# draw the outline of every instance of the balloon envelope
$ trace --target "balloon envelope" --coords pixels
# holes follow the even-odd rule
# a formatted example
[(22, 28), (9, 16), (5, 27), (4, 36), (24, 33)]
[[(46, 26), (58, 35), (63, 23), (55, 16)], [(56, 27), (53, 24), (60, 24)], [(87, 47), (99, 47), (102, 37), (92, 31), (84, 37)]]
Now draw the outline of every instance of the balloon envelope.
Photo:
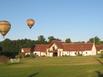
[(0, 33), (3, 37), (4, 36), (7, 34), (11, 27), (10, 23), (8, 21), (2, 20), (4, 21), (0, 21)]
[(35, 20), (31, 19), (27, 19), (26, 24), (27, 22), (27, 26), (29, 26), (30, 30), (35, 23)]

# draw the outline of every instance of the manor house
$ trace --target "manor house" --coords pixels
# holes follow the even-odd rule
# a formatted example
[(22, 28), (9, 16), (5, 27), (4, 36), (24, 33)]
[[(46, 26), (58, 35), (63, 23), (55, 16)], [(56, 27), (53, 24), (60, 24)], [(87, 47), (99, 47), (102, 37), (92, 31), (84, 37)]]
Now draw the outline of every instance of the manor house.
[(86, 56), (92, 56), (96, 55), (96, 48), (95, 44), (91, 43), (67, 43), (57, 40), (53, 40), (51, 43), (47, 44), (37, 44), (31, 48), (23, 48), (21, 49), (21, 53), (23, 53), (26, 57), (26, 55), (30, 55), (32, 49), (32, 53), (38, 56), (46, 56), (50, 57), (57, 56), (79, 56), (77, 55)]

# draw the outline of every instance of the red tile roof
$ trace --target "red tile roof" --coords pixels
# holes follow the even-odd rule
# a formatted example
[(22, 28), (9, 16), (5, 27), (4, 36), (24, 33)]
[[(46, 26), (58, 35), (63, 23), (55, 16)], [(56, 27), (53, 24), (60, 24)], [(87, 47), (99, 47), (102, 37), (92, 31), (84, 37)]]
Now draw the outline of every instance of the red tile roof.
[(62, 48), (62, 42), (59, 40), (53, 40), (48, 46), (49, 49), (53, 44), (56, 44), (58, 48)]
[(103, 44), (99, 45), (96, 45), (97, 52), (98, 51), (103, 50)]
[(91, 50), (93, 45), (92, 43), (65, 43), (57, 40), (53, 40), (50, 44), (44, 45), (46, 44), (36, 45), (35, 47), (35, 51), (46, 51), (46, 49), (51, 47), (54, 43), (58, 46), (56, 47), (63, 49), (65, 51), (80, 51)]
[(58, 48), (63, 49), (63, 51), (80, 51), (91, 50), (93, 45), (92, 43), (67, 43), (56, 40), (54, 40), (49, 44), (37, 44), (31, 48), (22, 48), (25, 52), (30, 52), (31, 49), (34, 51), (37, 51), (46, 52), (48, 48), (49, 48), (55, 43), (56, 44)]
[(63, 50), (66, 51), (79, 51), (92, 50), (92, 48), (93, 44), (89, 43), (67, 43), (69, 44), (66, 43), (61, 44), (63, 45)]
[(42, 44), (37, 44), (36, 46), (35, 44), (34, 50), (37, 51), (46, 52), (46, 50), (48, 47), (48, 45)]
[(30, 52), (30, 49), (32, 48), (22, 48), (21, 50), (25, 51), (22, 53), (26, 53)]

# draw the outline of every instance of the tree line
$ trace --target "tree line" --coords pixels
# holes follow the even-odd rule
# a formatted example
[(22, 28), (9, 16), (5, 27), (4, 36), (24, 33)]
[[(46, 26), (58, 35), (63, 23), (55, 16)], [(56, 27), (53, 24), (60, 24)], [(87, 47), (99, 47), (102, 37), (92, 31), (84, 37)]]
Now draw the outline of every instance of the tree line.
[[(2, 41), (0, 41), (0, 55), (6, 55), (4, 56), (15, 58), (16, 55), (20, 53), (21, 48), (30, 48), (36, 44), (47, 44), (51, 42), (53, 40), (62, 40), (57, 38), (56, 38), (53, 36), (49, 36), (47, 41), (46, 38), (42, 35), (38, 36), (38, 39), (36, 40), (26, 39), (22, 39), (14, 40), (6, 39)], [(90, 43), (101, 44), (103, 44), (103, 40), (102, 42), (100, 38), (96, 36), (96, 37), (91, 38), (86, 42)], [(65, 41), (67, 43), (72, 43), (71, 39), (70, 38), (66, 38)], [(80, 42), (83, 43), (84, 43), (84, 41)]]

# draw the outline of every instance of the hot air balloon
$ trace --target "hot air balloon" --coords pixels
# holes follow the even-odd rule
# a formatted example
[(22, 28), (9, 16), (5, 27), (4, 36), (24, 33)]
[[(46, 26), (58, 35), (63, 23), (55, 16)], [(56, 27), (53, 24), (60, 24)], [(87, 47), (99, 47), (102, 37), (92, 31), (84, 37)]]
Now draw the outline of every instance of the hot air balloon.
[(7, 34), (11, 27), (11, 25), (8, 21), (4, 20), (3, 20), (1, 21), (0, 22), (0, 33), (3, 37)]
[(31, 29), (34, 24), (35, 24), (35, 20), (33, 19), (27, 19), (26, 24), (27, 22), (27, 26)]

